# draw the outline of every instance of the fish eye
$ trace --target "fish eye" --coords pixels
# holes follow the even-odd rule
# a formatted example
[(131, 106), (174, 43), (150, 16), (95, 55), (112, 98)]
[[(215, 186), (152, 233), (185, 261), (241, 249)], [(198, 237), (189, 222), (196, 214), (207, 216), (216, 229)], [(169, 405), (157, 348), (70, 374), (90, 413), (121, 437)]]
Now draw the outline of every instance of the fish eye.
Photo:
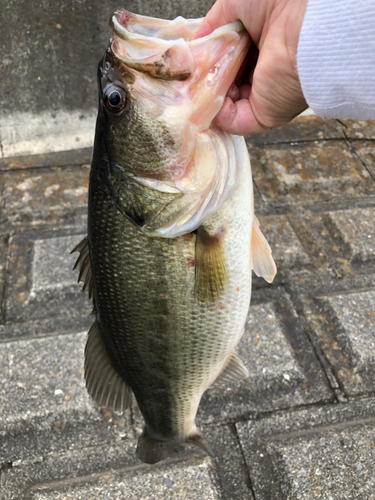
[(112, 114), (120, 114), (124, 109), (126, 102), (126, 98), (124, 89), (110, 87), (106, 92), (104, 96), (104, 103), (107, 111)]

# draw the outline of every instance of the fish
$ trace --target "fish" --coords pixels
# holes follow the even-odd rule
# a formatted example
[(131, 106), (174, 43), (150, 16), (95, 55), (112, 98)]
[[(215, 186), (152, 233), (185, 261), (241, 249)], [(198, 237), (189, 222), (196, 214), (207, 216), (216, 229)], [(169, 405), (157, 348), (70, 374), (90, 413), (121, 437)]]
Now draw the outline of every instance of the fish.
[(144, 429), (138, 441), (136, 455), (142, 462), (153, 463), (180, 452), (190, 443), (213, 456), (213, 450), (194, 422), (202, 395), (212, 385), (236, 382), (248, 377), (248, 370), (234, 350), (242, 336), (250, 302), (252, 269), (271, 283), (277, 270), (270, 249), (255, 216), (250, 162), (244, 138), (221, 131), (213, 122), (250, 46), (250, 38), (240, 21), (224, 26), (201, 38), (194, 37), (203, 19), (186, 19), (179, 17), (171, 21), (137, 15), (118, 8), (111, 17), (112, 37), (98, 68), (99, 105), (90, 174), (88, 202), (88, 235), (72, 250), (80, 253), (75, 266), (80, 271), (78, 279), (93, 300), (94, 323), (88, 334), (84, 368), (87, 391), (98, 404), (120, 412), (129, 407), (134, 395), (145, 422)]

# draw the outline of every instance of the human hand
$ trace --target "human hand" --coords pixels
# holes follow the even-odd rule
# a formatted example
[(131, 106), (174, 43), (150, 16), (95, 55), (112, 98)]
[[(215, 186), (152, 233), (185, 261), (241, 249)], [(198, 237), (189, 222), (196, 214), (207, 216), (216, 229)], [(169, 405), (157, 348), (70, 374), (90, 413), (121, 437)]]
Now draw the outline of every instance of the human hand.
[(287, 123), (308, 107), (303, 96), (296, 66), (296, 57), (299, 36), (308, 0), (217, 0), (206, 16), (195, 37), (196, 38), (207, 35), (220, 26), (240, 20), (248, 31), (253, 42), (244, 65), (238, 74), (235, 82), (229, 90), (222, 107), (214, 122), (218, 126), (226, 132), (237, 135), (249, 135), (261, 132)]

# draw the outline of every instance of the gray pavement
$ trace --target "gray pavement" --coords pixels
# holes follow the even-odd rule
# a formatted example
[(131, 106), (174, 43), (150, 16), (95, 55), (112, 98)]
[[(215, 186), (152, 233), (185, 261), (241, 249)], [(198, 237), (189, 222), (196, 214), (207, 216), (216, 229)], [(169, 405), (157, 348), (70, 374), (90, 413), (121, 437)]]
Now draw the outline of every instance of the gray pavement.
[(257, 215), (274, 253), (279, 272), (272, 286), (254, 276), (253, 296), (243, 340), (238, 349), (251, 374), (243, 383), (212, 388), (204, 395), (197, 419), (217, 455), (212, 459), (193, 449), (153, 466), (142, 464), (135, 457), (135, 446), (143, 424), (136, 404), (122, 415), (97, 407), (86, 393), (83, 378), (83, 353), (87, 330), (92, 323), (89, 300), (76, 283), (77, 275), (71, 269), (75, 259), (68, 252), (85, 234), (90, 149), (0, 159), (0, 315), (0, 500), (30, 499), (34, 500), (189, 499), (300, 500), (375, 499), (375, 122), (323, 120), (314, 116), (298, 118), (288, 126), (248, 139), (254, 177)]

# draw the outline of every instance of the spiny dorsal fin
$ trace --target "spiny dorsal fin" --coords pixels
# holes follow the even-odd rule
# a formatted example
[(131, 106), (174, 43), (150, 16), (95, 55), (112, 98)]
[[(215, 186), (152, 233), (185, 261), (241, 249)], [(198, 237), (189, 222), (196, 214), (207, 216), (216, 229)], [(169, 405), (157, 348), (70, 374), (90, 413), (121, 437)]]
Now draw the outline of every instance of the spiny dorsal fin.
[(223, 242), (223, 238), (224, 234), (220, 233), (210, 235), (201, 225), (197, 231), (195, 254), (195, 297), (202, 302), (209, 301), (213, 302), (218, 299), (224, 290), (227, 280), (227, 275), (225, 253)]
[(249, 373), (246, 367), (242, 361), (237, 354), (233, 352), (230, 357), (229, 363), (225, 367), (216, 379), (212, 385), (220, 384), (237, 382), (245, 379), (249, 377)]
[(276, 275), (277, 269), (272, 256), (272, 251), (266, 239), (260, 230), (258, 219), (254, 216), (251, 241), (251, 266), (257, 276), (262, 277), (268, 282), (271, 283)]
[(131, 405), (132, 393), (131, 389), (121, 377), (112, 365), (108, 354), (101, 337), (98, 323), (95, 321), (88, 334), (88, 338), (85, 350), (85, 366), (84, 366), (87, 391), (97, 404), (118, 411), (122, 411)]
[(80, 252), (80, 254), (72, 270), (78, 269), (79, 271), (78, 283), (83, 282), (84, 283), (82, 291), (88, 291), (90, 300), (93, 295), (93, 284), (89, 251), (88, 237), (86, 236), (79, 244), (74, 247), (71, 253)]

